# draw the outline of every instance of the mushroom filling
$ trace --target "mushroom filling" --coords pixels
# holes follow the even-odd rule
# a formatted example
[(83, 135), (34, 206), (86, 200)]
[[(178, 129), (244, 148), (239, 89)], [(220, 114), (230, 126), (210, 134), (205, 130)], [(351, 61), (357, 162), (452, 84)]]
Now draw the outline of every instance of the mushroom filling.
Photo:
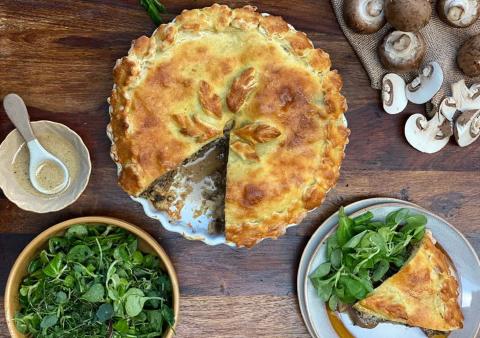
[[(362, 313), (354, 309), (352, 306), (348, 306), (344, 311), (347, 312), (350, 318), (354, 324), (360, 327), (368, 329), (373, 329), (381, 323), (389, 323), (388, 321), (380, 319), (380, 318), (368, 315), (369, 314)], [(451, 333), (449, 332), (426, 329), (421, 328), (427, 337), (432, 337), (441, 336), (446, 337)], [(398, 324), (394, 322), (390, 322), (391, 323)]]
[(228, 150), (228, 136), (222, 138), (206, 145), (195, 154), (178, 167), (172, 170), (151, 185), (142, 195), (152, 203), (153, 207), (159, 211), (167, 213), (171, 219), (179, 221), (184, 204), (184, 200), (194, 190), (194, 185), (206, 178), (213, 184), (201, 189), (202, 202), (198, 208), (194, 211), (194, 214), (204, 214), (208, 211), (212, 211), (212, 220), (208, 225), (208, 231), (213, 234), (222, 233), (224, 230), (224, 203), (226, 183), (225, 178)]

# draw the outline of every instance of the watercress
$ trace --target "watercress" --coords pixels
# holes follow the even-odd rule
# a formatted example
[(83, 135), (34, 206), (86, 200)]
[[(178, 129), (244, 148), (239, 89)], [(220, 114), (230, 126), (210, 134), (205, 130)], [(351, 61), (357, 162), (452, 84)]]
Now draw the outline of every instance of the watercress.
[(120, 228), (101, 224), (95, 225), (78, 224), (69, 228), (64, 236), (51, 238), (46, 249), (31, 261), (28, 267), (28, 275), (23, 279), (19, 291), (20, 309), (15, 317), (15, 323), (18, 330), (27, 336), (44, 338), (79, 337), (105, 338), (110, 337), (160, 337), (164, 331), (174, 323), (174, 316), (172, 308), (172, 286), (167, 274), (162, 271), (159, 258), (153, 255), (141, 252), (138, 248), (138, 241), (136, 237)]
[(374, 216), (370, 211), (352, 219), (346, 215), (342, 206), (339, 211), (339, 222), (336, 231), (326, 240), (326, 250), (327, 260), (316, 268), (309, 278), (316, 290), (319, 298), (326, 302), (331, 310), (335, 310), (342, 305), (350, 305), (366, 297), (377, 286), (384, 280), (399, 270), (408, 259), (414, 245), (424, 237), (427, 220), (424, 215), (411, 215), (407, 209), (400, 209), (388, 214), (384, 221), (373, 220)]

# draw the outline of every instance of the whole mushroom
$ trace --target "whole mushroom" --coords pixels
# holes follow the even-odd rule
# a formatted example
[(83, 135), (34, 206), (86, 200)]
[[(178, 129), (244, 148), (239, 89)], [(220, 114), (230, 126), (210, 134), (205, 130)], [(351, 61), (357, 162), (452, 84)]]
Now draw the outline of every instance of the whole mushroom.
[(384, 4), (384, 0), (350, 0), (344, 2), (344, 14), (345, 20), (348, 26), (357, 33), (368, 34), (376, 32), (382, 28), (385, 24)]
[(472, 37), (465, 42), (460, 49), (457, 56), (457, 61), (458, 65), (465, 75), (472, 77), (480, 76), (480, 34), (479, 34)]
[(408, 32), (416, 32), (425, 26), (430, 20), (432, 12), (432, 6), (429, 0), (386, 0), (385, 5), (385, 13), (387, 22), (391, 24), (397, 30)]
[(480, 4), (478, 0), (440, 0), (437, 5), (438, 12), (441, 19), (448, 24), (453, 27), (462, 28), (467, 27), (473, 24), (478, 18), (480, 14)]
[(406, 72), (417, 69), (419, 68), (426, 53), (426, 44), (423, 36), (419, 33), (404, 32), (398, 31), (393, 31), (386, 36), (379, 48), (379, 56), (382, 63), (388, 70), (396, 72)]

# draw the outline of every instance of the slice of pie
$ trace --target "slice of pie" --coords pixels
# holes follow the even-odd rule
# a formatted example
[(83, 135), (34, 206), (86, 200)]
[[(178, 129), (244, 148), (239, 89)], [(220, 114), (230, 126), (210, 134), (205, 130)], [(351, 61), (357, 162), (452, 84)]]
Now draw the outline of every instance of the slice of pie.
[(150, 38), (144, 36), (134, 41), (128, 55), (118, 61), (114, 69), (114, 87), (110, 100), (110, 122), (109, 132), (113, 142), (111, 155), (120, 167), (119, 183), (126, 192), (134, 196), (140, 195), (161, 178), (215, 140), (223, 136), (225, 130), (230, 134), (225, 201), (225, 231), (227, 240), (239, 246), (251, 246), (264, 238), (276, 238), (284, 233), (287, 226), (301, 221), (307, 211), (320, 205), (328, 191), (337, 181), (349, 132), (345, 125), (346, 101), (340, 93), (342, 81), (337, 72), (330, 70), (330, 60), (328, 54), (314, 46), (304, 33), (295, 30), (279, 17), (260, 14), (251, 6), (235, 9), (216, 4), (210, 7), (184, 11), (173, 22), (160, 26)]
[(430, 231), (427, 231), (417, 250), (399, 272), (389, 278), (378, 287), (366, 298), (355, 304), (353, 308), (363, 314), (386, 321), (396, 322), (433, 331), (449, 332), (463, 327), (463, 316), (458, 301), (459, 287), (452, 264), (444, 252), (435, 245), (436, 242)]

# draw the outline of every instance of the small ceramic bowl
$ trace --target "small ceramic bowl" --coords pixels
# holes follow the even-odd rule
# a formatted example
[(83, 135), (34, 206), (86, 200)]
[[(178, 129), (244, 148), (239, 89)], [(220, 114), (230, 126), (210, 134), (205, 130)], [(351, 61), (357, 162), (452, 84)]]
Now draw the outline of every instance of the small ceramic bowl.
[(15, 314), (19, 308), (18, 294), (20, 284), (27, 273), (27, 268), (31, 260), (43, 249), (48, 245), (48, 239), (54, 236), (62, 235), (69, 227), (75, 224), (88, 224), (88, 223), (113, 225), (124, 229), (137, 236), (139, 247), (141, 251), (157, 255), (160, 259), (163, 265), (164, 271), (168, 274), (172, 284), (172, 297), (175, 322), (174, 326), (164, 333), (163, 338), (171, 338), (174, 334), (179, 315), (179, 301), (180, 295), (178, 282), (175, 270), (169, 258), (163, 249), (153, 237), (143, 230), (136, 226), (126, 222), (114, 218), (93, 216), (71, 219), (55, 225), (42, 232), (29, 243), (20, 254), (16, 260), (11, 270), (7, 281), (4, 299), (5, 313), (8, 328), (12, 338), (25, 338), (25, 336), (17, 331), (15, 326), (14, 319)]
[(54, 195), (50, 195), (34, 194), (26, 190), (21, 187), (17, 178), (14, 173), (13, 166), (14, 161), (19, 152), (20, 148), (25, 144), (24, 140), (16, 129), (9, 133), (5, 139), (0, 145), (0, 187), (3, 191), (6, 197), (22, 209), (38, 213), (46, 213), (60, 210), (75, 202), (85, 189), (88, 183), (91, 171), (91, 163), (88, 149), (78, 134), (66, 126), (62, 124), (50, 121), (36, 121), (31, 123), (35, 135), (53, 135), (65, 139), (72, 145), (75, 152), (74, 155), (78, 162), (78, 171), (68, 187), (61, 193)]

